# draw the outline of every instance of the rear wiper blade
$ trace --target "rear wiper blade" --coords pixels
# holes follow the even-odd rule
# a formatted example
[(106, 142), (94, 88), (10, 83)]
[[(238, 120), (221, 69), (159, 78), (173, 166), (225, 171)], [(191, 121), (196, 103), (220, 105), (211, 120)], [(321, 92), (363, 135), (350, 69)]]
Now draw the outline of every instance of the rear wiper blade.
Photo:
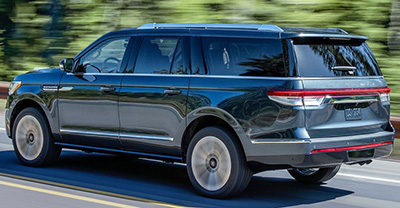
[(333, 70), (342, 71), (355, 71), (356, 69), (356, 67), (350, 66), (335, 66), (330, 68)]

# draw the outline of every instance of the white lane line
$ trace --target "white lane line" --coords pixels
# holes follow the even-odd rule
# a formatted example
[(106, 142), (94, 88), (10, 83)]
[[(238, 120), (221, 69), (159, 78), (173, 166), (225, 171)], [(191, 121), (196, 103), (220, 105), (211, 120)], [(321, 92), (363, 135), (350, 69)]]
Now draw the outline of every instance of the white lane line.
[(351, 177), (362, 179), (372, 180), (391, 183), (396, 183), (400, 184), (400, 181), (398, 180), (394, 180), (390, 179), (380, 178), (365, 176), (350, 174), (343, 173), (339, 173), (336, 175)]
[(341, 173), (351, 173), (355, 175), (361, 175), (376, 176), (380, 177), (381, 176), (386, 176), (383, 178), (388, 178), (388, 177), (397, 179), (396, 178), (400, 179), (400, 171), (392, 171), (395, 170), (400, 170), (400, 166), (389, 166), (392, 164), (388, 164), (389, 167), (391, 167), (390, 169), (386, 169), (386, 170), (381, 167), (378, 168), (369, 166), (368, 168), (360, 168), (358, 167), (353, 169), (352, 167), (351, 169), (347, 167), (345, 168), (347, 169), (343, 168), (343, 170), (339, 172)]
[[(348, 196), (339, 197), (333, 201), (333, 203), (337, 203), (343, 205), (345, 205), (353, 207), (374, 208), (391, 208), (400, 207), (400, 203), (392, 201), (383, 200), (374, 198), (363, 197), (351, 195), (346, 195)], [(344, 207), (342, 206), (336, 206), (339, 207)]]
[(5, 128), (1, 128), (0, 126), (0, 131), (6, 131), (6, 129)]

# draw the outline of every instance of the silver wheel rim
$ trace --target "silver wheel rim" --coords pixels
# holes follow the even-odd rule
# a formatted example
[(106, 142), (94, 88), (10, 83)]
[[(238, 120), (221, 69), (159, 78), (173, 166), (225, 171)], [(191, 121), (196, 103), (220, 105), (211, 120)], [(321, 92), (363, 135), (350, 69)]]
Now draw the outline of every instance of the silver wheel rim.
[(300, 174), (305, 176), (309, 176), (314, 174), (320, 169), (318, 168), (308, 168), (306, 169), (295, 169), (296, 172)]
[(39, 155), (43, 147), (43, 142), (44, 140), (42, 128), (39, 121), (35, 117), (31, 115), (27, 115), (22, 117), (18, 123), (16, 129), (15, 140), (18, 151), (23, 158), (27, 160), (32, 160), (36, 159)]
[(222, 141), (216, 137), (212, 136), (206, 136), (199, 140), (195, 146), (192, 153), (191, 162), (191, 166), (193, 173), (196, 180), (200, 185), (200, 186), (209, 191), (215, 191), (221, 189), (227, 182), (231, 173), (231, 158), (228, 149)]

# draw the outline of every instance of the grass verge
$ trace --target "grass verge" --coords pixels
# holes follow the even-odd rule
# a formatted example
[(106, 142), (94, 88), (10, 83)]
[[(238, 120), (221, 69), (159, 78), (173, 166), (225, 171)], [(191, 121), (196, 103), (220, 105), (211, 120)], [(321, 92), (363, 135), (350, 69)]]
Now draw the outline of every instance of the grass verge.
[(392, 154), (388, 157), (386, 158), (389, 159), (400, 160), (400, 139), (395, 139), (394, 144), (394, 146)]
[(5, 99), (0, 99), (0, 111), (4, 111), (6, 103), (7, 100)]

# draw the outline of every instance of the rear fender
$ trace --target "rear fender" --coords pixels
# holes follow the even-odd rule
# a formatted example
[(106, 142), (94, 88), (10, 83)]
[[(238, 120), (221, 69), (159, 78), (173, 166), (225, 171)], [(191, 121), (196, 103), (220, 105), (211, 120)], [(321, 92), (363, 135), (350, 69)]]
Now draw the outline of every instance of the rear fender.
[(210, 106), (206, 107), (202, 107), (197, 109), (193, 111), (188, 114), (187, 119), (188, 126), (195, 120), (202, 117), (207, 116), (212, 116), (217, 117), (226, 122), (234, 131), (238, 137), (241, 144), (244, 150), (246, 155), (247, 155), (246, 149), (249, 149), (245, 147), (252, 145), (248, 136), (244, 131), (242, 127), (234, 117), (230, 114), (224, 110), (219, 108), (213, 107), (208, 107)]

